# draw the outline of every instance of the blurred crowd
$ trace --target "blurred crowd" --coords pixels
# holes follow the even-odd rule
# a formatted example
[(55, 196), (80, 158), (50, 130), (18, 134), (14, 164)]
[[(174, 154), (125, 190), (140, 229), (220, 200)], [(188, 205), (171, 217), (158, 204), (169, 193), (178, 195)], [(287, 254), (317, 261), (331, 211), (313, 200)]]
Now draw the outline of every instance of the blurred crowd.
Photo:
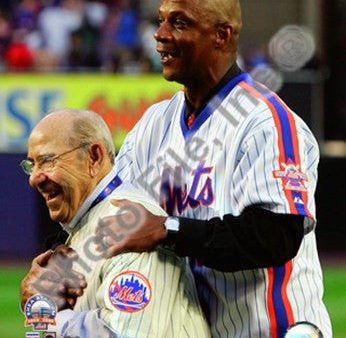
[(0, 72), (10, 71), (60, 72), (97, 71), (127, 73), (142, 73), (160, 71), (159, 59), (155, 49), (155, 42), (153, 36), (156, 29), (156, 12), (157, 0), (105, 0), (101, 1), (77, 0), (12, 0), (10, 1), (0, 1)]
[[(61, 72), (95, 71), (125, 73), (133, 73), (160, 72), (161, 68), (153, 35), (157, 27), (157, 10), (160, 0), (8, 0), (0, 0), (0, 71), (4, 72), (8, 71)], [(250, 72), (255, 69), (254, 77), (272, 87), (263, 80), (274, 77), (263, 66), (271, 63), (267, 45), (255, 47), (251, 41), (251, 48), (242, 50), (238, 60), (239, 65), (245, 70)], [(302, 51), (298, 51), (292, 56), (301, 55)], [(277, 90), (278, 86), (274, 85), (273, 90)], [(258, 70), (261, 65), (260, 73)]]

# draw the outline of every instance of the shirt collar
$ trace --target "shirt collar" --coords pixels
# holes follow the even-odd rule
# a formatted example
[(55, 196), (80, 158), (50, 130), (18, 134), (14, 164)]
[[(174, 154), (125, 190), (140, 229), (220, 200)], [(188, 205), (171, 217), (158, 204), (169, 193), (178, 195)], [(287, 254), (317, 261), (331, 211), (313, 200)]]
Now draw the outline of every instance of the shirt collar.
[(82, 204), (73, 218), (69, 223), (60, 223), (60, 224), (65, 231), (70, 234), (79, 222), (84, 216), (92, 205), (95, 200), (99, 195), (107, 186), (112, 180), (116, 174), (116, 169), (114, 166), (111, 171), (103, 178), (95, 188), (93, 191), (86, 199)]

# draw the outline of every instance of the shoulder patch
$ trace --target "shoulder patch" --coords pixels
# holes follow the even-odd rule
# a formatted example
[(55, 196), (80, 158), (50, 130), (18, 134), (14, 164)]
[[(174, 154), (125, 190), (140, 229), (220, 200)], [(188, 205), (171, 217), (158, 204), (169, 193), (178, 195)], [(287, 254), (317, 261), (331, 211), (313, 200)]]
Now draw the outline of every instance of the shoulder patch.
[(126, 271), (116, 275), (110, 284), (108, 293), (109, 299), (112, 305), (117, 309), (124, 312), (132, 313), (140, 311), (144, 309), (149, 303), (151, 299), (152, 295), (151, 286), (147, 278), (140, 273), (135, 271)]
[(281, 179), (283, 183), (283, 188), (287, 190), (298, 191), (307, 191), (306, 184), (308, 180), (307, 175), (301, 172), (299, 164), (295, 164), (290, 160), (286, 163), (281, 163), (282, 167), (282, 170), (274, 170), (273, 173), (274, 178)]

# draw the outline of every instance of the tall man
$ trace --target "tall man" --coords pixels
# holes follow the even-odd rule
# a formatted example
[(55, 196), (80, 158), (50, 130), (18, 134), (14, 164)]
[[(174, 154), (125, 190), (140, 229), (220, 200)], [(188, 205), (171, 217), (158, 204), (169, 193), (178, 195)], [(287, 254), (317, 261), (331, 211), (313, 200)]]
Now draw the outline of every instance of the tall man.
[[(124, 198), (137, 202), (152, 213), (163, 219), (166, 214), (158, 205), (130, 187), (122, 184), (114, 169), (114, 148), (110, 132), (102, 118), (93, 112), (66, 109), (53, 112), (40, 121), (30, 135), (28, 145), (28, 158), (21, 163), (26, 173), (30, 175), (29, 184), (38, 190), (45, 200), (52, 219), (61, 223), (63, 227), (69, 234), (66, 244), (76, 252), (72, 266), (67, 266), (67, 277), (75, 277), (75, 273), (69, 272), (73, 270), (85, 276), (87, 284), (77, 290), (82, 291), (72, 298), (71, 309), (63, 309), (63, 303), (57, 317), (57, 327), (58, 337), (102, 338), (109, 337), (133, 338), (148, 337), (186, 337), (205, 338), (210, 337), (209, 329), (200, 307), (192, 274), (184, 259), (179, 258), (163, 248), (149, 253), (126, 253), (110, 259), (103, 258), (95, 251), (95, 229), (99, 218), (115, 214), (118, 210), (110, 202), (110, 197), (117, 199)], [(26, 289), (32, 286), (30, 282), (40, 283), (40, 267), (50, 263), (52, 257), (47, 253), (38, 257), (22, 285), (22, 294), (26, 295)], [(44, 292), (55, 300), (59, 295), (53, 290), (52, 294)]]
[[(238, 41), (242, 24), (239, 0), (162, 0), (158, 11), (160, 23), (155, 36), (165, 79), (183, 84), (184, 88), (171, 99), (152, 105), (128, 136), (117, 158), (116, 168), (121, 179), (143, 188), (157, 200), (170, 216), (164, 221), (156, 217), (156, 231), (151, 213), (146, 213), (135, 228), (127, 232), (119, 226), (117, 217), (107, 219), (108, 227), (118, 238), (106, 238), (110, 246), (108, 254), (113, 255), (123, 251), (145, 251), (163, 242), (170, 245), (178, 256), (189, 256), (202, 305), (211, 327), (213, 337), (283, 337), (289, 325), (299, 321), (308, 321), (320, 328), (325, 337), (332, 337), (329, 317), (322, 300), (323, 292), (322, 275), (317, 252), (314, 229), (315, 219), (314, 193), (316, 186), (319, 153), (316, 141), (306, 124), (276, 95), (241, 71), (236, 64)], [(121, 201), (117, 206), (136, 207), (129, 201)], [(104, 235), (99, 228), (99, 239)]]

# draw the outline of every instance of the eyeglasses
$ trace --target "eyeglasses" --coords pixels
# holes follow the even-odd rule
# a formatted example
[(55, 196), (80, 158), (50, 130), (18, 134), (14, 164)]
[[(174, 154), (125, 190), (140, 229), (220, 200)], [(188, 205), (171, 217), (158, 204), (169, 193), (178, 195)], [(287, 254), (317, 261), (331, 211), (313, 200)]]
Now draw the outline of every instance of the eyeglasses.
[(85, 147), (89, 145), (89, 143), (84, 143), (79, 146), (60, 154), (52, 156), (53, 155), (40, 155), (35, 164), (35, 162), (31, 160), (26, 159), (21, 161), (20, 165), (25, 174), (31, 176), (33, 172), (35, 165), (36, 164), (38, 169), (42, 171), (49, 171), (53, 169), (55, 165), (57, 160), (61, 158), (61, 157), (81, 148)]

